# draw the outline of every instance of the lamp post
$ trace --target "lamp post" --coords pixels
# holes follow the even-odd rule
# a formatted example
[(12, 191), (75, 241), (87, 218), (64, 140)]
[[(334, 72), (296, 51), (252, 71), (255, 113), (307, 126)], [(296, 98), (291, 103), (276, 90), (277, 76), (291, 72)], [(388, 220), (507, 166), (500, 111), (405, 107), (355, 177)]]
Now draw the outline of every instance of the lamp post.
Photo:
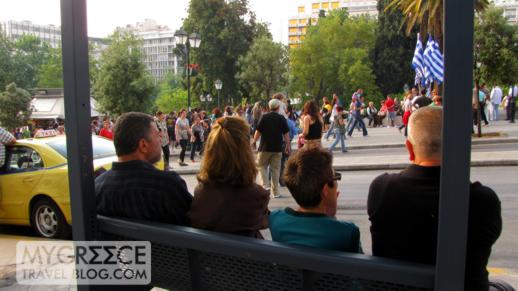
[(206, 110), (210, 109), (208, 107), (208, 103), (212, 102), (212, 96), (209, 94), (205, 95), (201, 94), (200, 96), (200, 100), (202, 103), (205, 102), (205, 106)]
[(193, 33), (189, 36), (187, 32), (182, 29), (175, 31), (175, 40), (177, 44), (179, 43), (185, 45), (186, 49), (187, 67), (187, 80), (188, 102), (188, 112), (192, 111), (191, 110), (191, 104), (190, 83), (190, 77), (191, 73), (190, 62), (190, 47), (196, 48), (200, 47), (201, 39), (198, 33)]
[(220, 90), (222, 89), (223, 83), (220, 79), (217, 79), (215, 82), (215, 87), (218, 92), (218, 108), (222, 109), (220, 107)]

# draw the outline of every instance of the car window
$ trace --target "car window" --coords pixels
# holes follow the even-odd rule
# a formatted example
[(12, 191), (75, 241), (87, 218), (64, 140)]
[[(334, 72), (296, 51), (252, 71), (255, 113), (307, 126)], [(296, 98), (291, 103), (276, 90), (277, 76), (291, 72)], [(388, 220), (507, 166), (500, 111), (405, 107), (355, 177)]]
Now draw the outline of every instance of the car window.
[[(116, 155), (114, 146), (112, 141), (94, 136), (92, 136), (93, 155), (93, 159), (97, 159), (107, 157), (114, 156)], [(66, 139), (61, 139), (46, 143), (49, 146), (65, 158), (67, 158), (67, 154)]]
[(34, 150), (27, 147), (16, 146), (10, 148), (8, 152), (8, 164), (9, 168), (6, 171), (11, 172), (30, 171), (44, 168), (44, 164), (42, 159), (40, 155)]

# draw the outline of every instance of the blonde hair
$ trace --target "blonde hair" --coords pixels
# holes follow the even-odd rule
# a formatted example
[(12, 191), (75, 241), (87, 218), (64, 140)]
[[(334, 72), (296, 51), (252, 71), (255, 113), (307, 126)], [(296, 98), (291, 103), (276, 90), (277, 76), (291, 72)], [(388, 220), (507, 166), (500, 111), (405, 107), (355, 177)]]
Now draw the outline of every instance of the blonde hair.
[(224, 117), (216, 120), (207, 139), (204, 152), (204, 157), (202, 161), (200, 171), (197, 177), (198, 181), (202, 184), (225, 184), (234, 187), (243, 187), (251, 185), (255, 182), (257, 171), (254, 159), (250, 145), (249, 125), (241, 118), (237, 117)]

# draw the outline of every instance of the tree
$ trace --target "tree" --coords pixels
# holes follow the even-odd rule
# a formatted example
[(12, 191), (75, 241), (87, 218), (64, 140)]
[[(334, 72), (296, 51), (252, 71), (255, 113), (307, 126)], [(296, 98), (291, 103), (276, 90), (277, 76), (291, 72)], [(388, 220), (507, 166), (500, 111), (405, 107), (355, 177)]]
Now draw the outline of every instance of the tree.
[[(159, 84), (158, 94), (156, 99), (154, 103), (155, 108), (163, 112), (169, 112), (175, 110), (187, 109), (188, 101), (187, 94), (187, 90), (184, 89), (184, 85), (185, 85), (180, 76), (170, 74)], [(192, 106), (195, 107), (199, 106), (200, 102), (197, 98), (192, 98), (191, 101)]]
[(38, 38), (34, 36), (26, 35), (22, 37), (15, 42), (13, 42), (0, 31), (0, 85), (3, 89), (7, 85), (13, 82), (17, 84), (19, 88), (34, 88), (38, 82), (37, 77), (37, 73), (41, 65), (47, 62), (50, 48), (47, 44), (43, 42)]
[[(442, 29), (443, 9), (443, 0), (391, 0), (390, 4), (385, 9), (386, 11), (391, 10), (400, 10), (404, 16), (404, 23), (406, 26), (406, 32), (408, 36), (416, 26), (420, 27), (421, 36), (425, 36), (430, 33), (434, 38), (438, 40), (441, 45), (440, 46), (442, 49), (442, 39), (443, 33)], [(489, 4), (488, 0), (475, 0), (474, 5), (477, 12), (483, 11)]]
[[(369, 57), (374, 47), (376, 32), (376, 21), (368, 16), (350, 17), (345, 10), (335, 10), (325, 17), (320, 19), (317, 25), (309, 28), (305, 39), (300, 47), (290, 51), (290, 57), (292, 77), (291, 91), (302, 96), (310, 96), (318, 100), (323, 96), (329, 96), (334, 93), (341, 95), (350, 96), (358, 88), (370, 88), (370, 92), (366, 90), (366, 94), (377, 99), (380, 95), (372, 74), (372, 64)], [(365, 72), (358, 72), (358, 69), (365, 69)], [(361, 73), (361, 77), (354, 74)], [(354, 65), (355, 69), (349, 70)]]
[(9, 130), (13, 130), (18, 127), (26, 125), (31, 113), (31, 108), (30, 104), (31, 100), (31, 95), (25, 90), (17, 87), (15, 83), (9, 83), (5, 88), (4, 92), (0, 93), (0, 108), (3, 108), (0, 111), (0, 124)]
[(476, 75), (476, 79), (480, 79), (492, 85), (500, 85), (515, 84), (518, 80), (518, 27), (514, 25), (509, 24), (503, 14), (503, 9), (492, 6), (475, 18), (475, 62), (479, 62), (481, 65), (479, 70), (475, 70)]
[(148, 112), (152, 104), (152, 95), (154, 88), (153, 82), (141, 60), (141, 42), (131, 33), (119, 31), (115, 31), (111, 37), (111, 44), (103, 53), (100, 60), (100, 68), (95, 79), (94, 86), (94, 97), (97, 101), (101, 111), (116, 115), (131, 111)]
[(253, 96), (267, 99), (277, 90), (286, 83), (287, 66), (288, 62), (287, 57), (287, 51), (284, 45), (277, 43), (266, 37), (263, 37), (256, 40), (246, 55), (239, 59), (239, 65), (242, 69), (239, 78), (243, 87), (248, 87)]
[(55, 49), (50, 49), (49, 57), (47, 63), (43, 64), (40, 68), (38, 74), (38, 82), (37, 86), (41, 88), (63, 88), (63, 76), (62, 55), (60, 47)]
[(400, 92), (405, 84), (413, 84), (415, 74), (411, 66), (411, 63), (416, 42), (416, 34), (411, 34), (408, 38), (400, 28), (403, 21), (403, 14), (399, 11), (385, 11), (386, 6), (390, 0), (379, 0), (377, 5), (378, 13), (378, 25), (375, 46), (373, 56), (374, 71), (376, 78), (376, 83), (379, 87), (383, 95)]
[[(248, 9), (248, 0), (213, 0), (209, 1), (203, 0), (191, 0), (188, 11), (188, 16), (184, 21), (183, 27), (189, 33), (196, 32), (200, 34), (202, 41), (199, 48), (192, 50), (192, 62), (197, 62), (200, 66), (198, 78), (202, 80), (203, 86), (199, 86), (198, 90), (215, 93), (214, 80), (221, 79), (224, 85), (221, 92), (221, 96), (227, 96), (237, 102), (241, 97), (242, 90), (236, 77), (240, 71), (238, 64), (239, 57), (245, 55), (256, 36), (265, 34), (265, 25), (257, 25), (255, 18), (255, 14)], [(203, 92), (195, 91), (195, 96)]]

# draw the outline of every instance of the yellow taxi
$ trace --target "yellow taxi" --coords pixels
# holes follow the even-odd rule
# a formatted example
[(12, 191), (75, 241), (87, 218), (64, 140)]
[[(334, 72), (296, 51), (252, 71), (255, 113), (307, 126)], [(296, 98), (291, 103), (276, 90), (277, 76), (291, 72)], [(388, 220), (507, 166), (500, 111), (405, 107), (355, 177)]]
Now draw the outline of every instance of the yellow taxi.
[[(55, 136), (52, 132), (42, 131), (41, 138), (18, 140), (14, 145), (6, 146), (6, 157), (4, 165), (0, 169), (0, 224), (31, 225), (39, 235), (48, 238), (69, 238), (71, 234), (71, 221), (70, 198), (68, 176), (66, 139), (64, 135)], [(111, 167), (111, 163), (117, 159), (113, 142), (98, 136), (92, 136), (94, 173), (96, 177)], [(156, 168), (163, 169), (164, 163), (160, 162)]]

